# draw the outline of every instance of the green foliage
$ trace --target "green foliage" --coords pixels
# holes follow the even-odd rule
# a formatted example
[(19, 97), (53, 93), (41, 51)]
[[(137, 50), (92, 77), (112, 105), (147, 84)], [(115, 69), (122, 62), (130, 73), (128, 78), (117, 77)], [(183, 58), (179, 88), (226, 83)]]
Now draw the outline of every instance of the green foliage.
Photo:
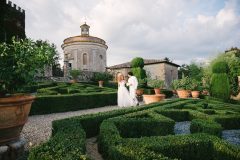
[(70, 74), (72, 77), (72, 78), (76, 80), (81, 73), (81, 72), (82, 71), (78, 70), (72, 69), (74, 70), (70, 70)]
[(163, 93), (166, 97), (164, 98), (169, 98), (173, 97), (173, 91), (171, 90), (165, 89), (161, 89), (160, 91), (162, 95)]
[[(93, 137), (98, 135), (98, 144), (99, 150), (105, 159), (118, 160), (150, 160), (155, 159), (168, 160), (179, 159), (190, 160), (194, 159), (199, 160), (231, 160), (240, 159), (240, 148), (230, 144), (224, 140), (212, 135), (201, 133), (196, 133), (188, 135), (167, 135), (173, 133), (174, 121), (192, 120), (193, 125), (197, 126), (194, 132), (205, 132), (216, 135), (220, 133), (221, 124), (234, 126), (238, 126), (240, 109), (238, 105), (233, 105), (225, 103), (209, 100), (207, 104), (217, 113), (213, 115), (209, 115), (201, 112), (208, 109), (203, 109), (204, 104), (207, 101), (190, 99), (186, 100), (180, 99), (175, 100), (167, 101), (144, 106), (129, 108), (94, 114), (80, 116), (54, 121), (53, 126), (52, 136), (48, 142), (40, 145), (36, 149), (30, 150), (30, 155), (34, 155), (33, 159), (39, 157), (39, 159), (60, 159), (57, 157), (62, 157), (62, 159), (81, 159), (82, 155), (86, 159), (84, 145), (81, 145), (87, 137)], [(195, 110), (184, 107), (188, 105), (195, 105)], [(151, 136), (153, 135), (165, 135), (167, 136)], [(139, 137), (137, 138), (125, 138), (127, 137)], [(227, 111), (233, 112), (229, 115)], [(80, 157), (75, 158), (76, 154)], [(83, 131), (86, 136), (82, 135)], [(78, 127), (79, 130), (75, 132)], [(55, 138), (57, 136), (62, 138)]]
[(85, 145), (86, 135), (80, 124), (75, 121), (68, 121), (68, 123), (58, 123), (58, 121), (54, 121), (53, 124), (53, 137), (46, 143), (31, 150), (29, 155), (28, 160), (54, 160), (73, 159), (86, 160), (88, 159), (86, 155), (85, 154)]
[(184, 111), (175, 109), (173, 110), (169, 110), (157, 109), (155, 110), (158, 114), (159, 113), (174, 120), (175, 121), (179, 122), (182, 121), (188, 121), (189, 119), (189, 113), (188, 111)]
[(211, 84), (210, 91), (212, 97), (213, 95), (213, 97), (221, 99), (225, 101), (229, 100), (230, 96), (230, 87), (228, 77), (226, 73), (214, 73), (212, 76), (211, 80)]
[(202, 81), (202, 79), (204, 72), (203, 68), (195, 63), (192, 62), (190, 65), (184, 64), (181, 66), (178, 72), (179, 76), (177, 76), (181, 79), (187, 76), (188, 77), (190, 77), (192, 79), (196, 79), (198, 81)]
[(219, 62), (215, 62), (215, 63), (212, 67), (212, 72), (215, 73), (227, 73), (228, 71), (228, 64), (224, 61), (217, 61)]
[(139, 67), (135, 68), (133, 68), (130, 70), (134, 73), (133, 74), (138, 80), (139, 81), (142, 79), (144, 79), (148, 76), (146, 76), (146, 71), (143, 69)]
[(223, 128), (226, 129), (239, 129), (240, 127), (240, 116), (238, 115), (221, 115), (223, 116), (218, 116), (213, 119), (218, 123), (220, 123)]
[(193, 91), (202, 91), (203, 90), (202, 83), (201, 82), (196, 80), (197, 79), (191, 79), (190, 85), (190, 89)]
[(184, 78), (176, 80), (175, 79), (172, 83), (172, 88), (176, 90), (179, 90), (177, 89), (182, 90), (180, 89), (186, 90), (190, 90), (191, 88), (191, 79), (188, 77), (184, 77)]
[(216, 123), (217, 122), (210, 121), (199, 119), (195, 119), (191, 121), (191, 124), (190, 129), (191, 133), (197, 133), (201, 132), (206, 133), (213, 135), (215, 135), (219, 137), (221, 137), (221, 133), (223, 128), (222, 128), (220, 124)]
[(133, 74), (138, 80), (139, 83), (141, 87), (145, 87), (146, 85), (146, 81), (147, 75), (145, 70), (143, 69), (144, 65), (144, 60), (142, 58), (138, 57), (134, 58), (131, 62), (131, 70)]
[(173, 134), (174, 126), (175, 122), (172, 120), (159, 114), (155, 114), (154, 117), (144, 118), (139, 117), (133, 118), (123, 118), (116, 120), (114, 120), (115, 124), (117, 127), (120, 133), (121, 137), (128, 138), (137, 138), (145, 136), (162, 136), (170, 134)]
[(134, 68), (143, 68), (144, 66), (144, 62), (143, 58), (139, 57), (134, 58), (131, 62), (131, 67)]
[[(240, 50), (237, 48), (232, 48), (229, 50), (225, 51), (225, 53), (222, 53), (213, 60), (210, 65), (209, 69), (211, 70), (215, 64), (217, 62), (222, 61), (226, 63), (227, 63), (228, 67), (228, 72), (227, 74), (229, 79), (231, 91), (231, 93), (236, 95), (237, 94), (239, 93), (238, 82), (237, 76), (239, 76), (240, 74)], [(211, 71), (208, 71), (209, 76), (210, 75), (212, 74)]]
[(93, 77), (92, 80), (96, 82), (101, 81), (108, 81), (113, 79), (113, 75), (109, 74), (111, 73), (106, 72), (102, 73), (103, 72), (95, 72)]
[(112, 105), (116, 105), (117, 103), (117, 96), (116, 92), (109, 93), (105, 92), (107, 93), (101, 92), (103, 93), (88, 93), (90, 94), (82, 93), (78, 93), (70, 95), (51, 95), (41, 96), (37, 97), (37, 98), (32, 105), (31, 111), (30, 113), (31, 115), (36, 114), (47, 114), (61, 112), (71, 111), (85, 109), (95, 108)]
[(147, 81), (148, 86), (149, 86), (153, 88), (160, 88), (160, 89), (164, 87), (164, 81), (163, 80), (155, 79), (150, 79), (150, 77)]
[(0, 52), (0, 93), (3, 95), (7, 93), (14, 93), (23, 91), (24, 86), (31, 85), (34, 81), (34, 77), (43, 70), (45, 66), (52, 63), (55, 54), (54, 50), (50, 44), (46, 42), (44, 43), (40, 43), (29, 39), (21, 40), (15, 40), (13, 37), (12, 43), (8, 44), (2, 43), (0, 45), (1, 54)]

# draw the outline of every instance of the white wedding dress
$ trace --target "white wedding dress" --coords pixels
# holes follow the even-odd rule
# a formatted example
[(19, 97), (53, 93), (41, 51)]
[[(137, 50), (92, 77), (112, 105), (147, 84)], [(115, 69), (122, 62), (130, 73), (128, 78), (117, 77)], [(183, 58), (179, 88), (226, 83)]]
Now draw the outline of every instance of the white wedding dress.
[(118, 94), (118, 106), (121, 107), (127, 107), (132, 106), (133, 102), (132, 98), (131, 97), (129, 92), (125, 86), (126, 82), (125, 81), (121, 81), (120, 83), (119, 81)]

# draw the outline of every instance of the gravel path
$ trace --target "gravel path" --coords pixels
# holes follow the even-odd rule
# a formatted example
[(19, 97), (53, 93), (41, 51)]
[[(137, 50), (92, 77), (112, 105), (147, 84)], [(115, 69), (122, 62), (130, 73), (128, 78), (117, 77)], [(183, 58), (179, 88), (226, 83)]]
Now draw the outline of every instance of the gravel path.
[(191, 121), (185, 121), (181, 122), (176, 122), (174, 128), (174, 133), (177, 134), (190, 134), (190, 127)]
[(108, 106), (106, 107), (96, 108), (92, 109), (76, 111), (60, 113), (49, 114), (45, 115), (37, 115), (31, 116), (28, 118), (28, 122), (25, 125), (21, 133), (21, 137), (25, 138), (27, 142), (25, 148), (26, 150), (46, 141), (50, 138), (52, 130), (52, 121), (60, 119), (82, 115), (94, 113), (109, 111), (116, 109), (122, 109), (117, 106)]
[(222, 131), (222, 138), (229, 142), (230, 143), (240, 146), (240, 129), (236, 129), (238, 130), (226, 130)]

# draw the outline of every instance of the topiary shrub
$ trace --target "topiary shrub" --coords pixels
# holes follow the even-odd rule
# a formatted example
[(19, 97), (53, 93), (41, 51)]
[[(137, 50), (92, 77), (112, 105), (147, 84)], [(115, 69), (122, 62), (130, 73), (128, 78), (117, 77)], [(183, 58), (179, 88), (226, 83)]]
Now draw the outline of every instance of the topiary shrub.
[(134, 68), (139, 68), (137, 67), (143, 68), (144, 66), (144, 62), (143, 58), (139, 57), (134, 58), (131, 62), (131, 67)]
[(144, 66), (144, 62), (143, 58), (137, 57), (135, 58), (131, 61), (131, 65), (132, 69), (131, 70), (134, 76), (138, 79), (139, 85), (142, 88), (146, 86), (146, 80), (147, 76), (146, 72), (143, 68)]
[(210, 90), (211, 96), (215, 97), (216, 98), (223, 99), (225, 101), (229, 100), (230, 96), (230, 87), (229, 80), (227, 74), (228, 67), (226, 62), (222, 61), (221, 62), (217, 62), (213, 65), (212, 70), (213, 74), (211, 78), (211, 85)]
[(212, 72), (215, 73), (227, 73), (228, 71), (228, 66), (226, 62), (222, 61), (219, 61), (215, 63), (212, 67)]

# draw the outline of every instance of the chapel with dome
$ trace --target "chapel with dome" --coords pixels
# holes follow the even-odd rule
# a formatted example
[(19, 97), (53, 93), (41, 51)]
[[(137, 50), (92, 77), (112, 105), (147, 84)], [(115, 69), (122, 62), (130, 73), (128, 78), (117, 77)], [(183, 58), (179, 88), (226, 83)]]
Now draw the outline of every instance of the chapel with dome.
[(90, 36), (89, 34), (89, 30), (90, 26), (85, 23), (86, 24), (84, 24), (80, 26), (81, 30), (81, 35), (71, 37), (67, 38), (63, 41), (62, 47), (64, 54), (64, 76), (68, 75), (68, 71), (72, 69), (77, 69), (82, 71), (99, 72), (105, 72), (106, 70), (107, 59), (106, 54), (108, 47), (103, 39), (96, 37)]

